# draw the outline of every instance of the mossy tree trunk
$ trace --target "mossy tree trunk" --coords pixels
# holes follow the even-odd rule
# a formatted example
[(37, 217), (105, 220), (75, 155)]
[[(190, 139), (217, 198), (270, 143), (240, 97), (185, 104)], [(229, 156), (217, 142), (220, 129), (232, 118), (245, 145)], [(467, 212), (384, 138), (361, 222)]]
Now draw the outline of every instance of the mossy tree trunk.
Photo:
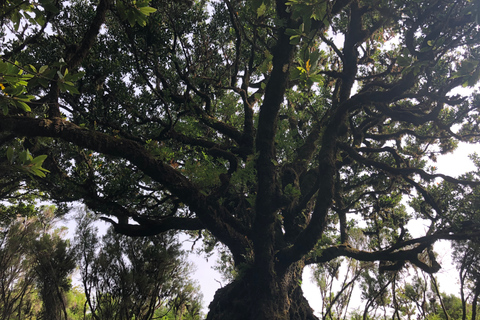
[(226, 286), (218, 290), (209, 306), (209, 312), (206, 320), (218, 320), (222, 319), (241, 320), (251, 319), (260, 320), (316, 320), (312, 309), (303, 295), (301, 287), (301, 280), (303, 268), (302, 264), (298, 263), (288, 269), (288, 271), (280, 275), (272, 274), (272, 279), (276, 280), (267, 287), (254, 268), (249, 269), (245, 274)]

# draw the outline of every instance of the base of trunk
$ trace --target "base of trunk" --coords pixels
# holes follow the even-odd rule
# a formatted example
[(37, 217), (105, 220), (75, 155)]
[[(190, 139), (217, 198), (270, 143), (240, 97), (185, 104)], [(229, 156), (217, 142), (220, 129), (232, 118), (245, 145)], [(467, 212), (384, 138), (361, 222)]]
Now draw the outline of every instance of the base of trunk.
[(242, 279), (236, 280), (227, 286), (218, 290), (209, 306), (210, 311), (207, 316), (207, 320), (223, 320), (227, 319), (232, 320), (318, 320), (308, 303), (298, 282), (289, 288), (284, 288), (278, 292), (272, 292), (268, 299), (269, 310), (256, 310), (259, 305), (266, 305), (258, 302), (259, 297), (258, 288), (251, 277), (249, 282), (247, 276)]

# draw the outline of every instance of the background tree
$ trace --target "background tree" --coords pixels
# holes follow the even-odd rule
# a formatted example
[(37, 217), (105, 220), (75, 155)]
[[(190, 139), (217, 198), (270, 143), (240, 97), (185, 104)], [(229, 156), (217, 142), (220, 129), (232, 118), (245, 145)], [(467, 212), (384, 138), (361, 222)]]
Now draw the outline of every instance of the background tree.
[[(467, 303), (471, 303), (471, 318), (472, 320), (476, 319), (478, 310), (478, 301), (480, 294), (480, 281), (478, 254), (479, 247), (477, 238), (460, 242), (455, 242), (453, 246), (454, 253), (453, 255), (456, 262), (460, 281), (460, 295), (461, 297), (463, 314), (466, 315)], [(466, 319), (465, 316), (462, 320)]]
[(75, 239), (76, 250), (79, 260), (81, 277), (89, 309), (85, 304), (84, 315), (88, 309), (94, 319), (154, 319), (161, 315), (172, 314), (176, 317), (194, 320), (200, 318), (201, 298), (197, 288), (188, 277), (191, 267), (185, 260), (185, 256), (180, 250), (180, 245), (174, 236), (168, 234), (145, 238), (130, 238), (114, 233), (111, 229), (101, 238), (97, 236), (98, 230), (93, 224), (92, 218), (87, 216), (78, 218), (79, 223)]
[(16, 215), (19, 211), (33, 213), (32, 207), (28, 207), (21, 205), (8, 207), (2, 206), (1, 211), (2, 213), (0, 247), (0, 300), (1, 319), (4, 320), (14, 317), (19, 319), (23, 317), (27, 318), (36, 311), (32, 311), (38, 304), (34, 297), (35, 287), (35, 274), (30, 266), (32, 261), (28, 253), (28, 247), (29, 239), (37, 235), (38, 225), (30, 221), (16, 221)]
[[(357, 286), (360, 281), (362, 273), (366, 273), (368, 269), (376, 268), (374, 264), (370, 262), (364, 262), (347, 258), (345, 263), (341, 257), (324, 264), (318, 264), (313, 267), (313, 276), (320, 290), (320, 294), (322, 299), (321, 304), (321, 313), (323, 319), (345, 319), (351, 310), (351, 303), (353, 291)], [(352, 228), (350, 231), (350, 243), (360, 249), (364, 249), (368, 243), (367, 238), (362, 230)]]
[[(301, 292), (300, 280), (305, 265), (326, 263), (342, 256), (368, 262), (378, 261), (379, 272), (394, 272), (410, 264), (430, 273), (440, 270), (431, 246), (439, 239), (459, 240), (479, 235), (477, 224), (463, 225), (450, 206), (452, 192), (442, 197), (444, 191), (475, 192), (479, 182), (478, 171), (456, 179), (437, 172), (429, 162), (453, 150), (460, 141), (477, 143), (479, 131), (478, 94), (455, 91), (463, 86), (475, 86), (479, 77), (479, 4), (475, 1), (360, 0), (170, 1), (75, 1), (65, 2), (41, 1), (38, 7), (27, 1), (20, 10), (16, 1), (8, 1), (2, 10), (3, 36), (2, 59), (0, 135), (1, 151), (7, 159), (13, 159), (13, 145), (21, 145), (17, 152), (30, 151), (35, 157), (48, 155), (42, 167), (52, 172), (45, 177), (24, 178), (59, 202), (79, 200), (111, 222), (116, 232), (132, 236), (148, 236), (171, 231), (184, 231), (222, 243), (229, 250), (238, 273), (232, 282), (217, 292), (206, 319), (316, 319)], [(429, 224), (425, 235), (413, 239), (406, 225), (410, 220), (421, 218)], [(349, 233), (355, 226), (362, 228), (368, 243), (358, 248)], [(418, 197), (410, 203), (415, 212), (410, 215), (400, 201), (415, 190)], [(467, 198), (459, 213), (474, 219), (469, 210)]]
[[(476, 319), (478, 310), (478, 298), (480, 294), (479, 282), (478, 263), (477, 252), (478, 254), (478, 237), (475, 232), (478, 226), (479, 216), (479, 193), (478, 189), (462, 186), (443, 183), (439, 183), (431, 188), (431, 192), (443, 200), (438, 202), (454, 230), (458, 230), (463, 229), (468, 236), (456, 241), (452, 241), (453, 257), (459, 274), (460, 286), (460, 295), (462, 303), (463, 313), (463, 320), (471, 313), (471, 319)], [(478, 174), (478, 172), (465, 174), (462, 178), (469, 179)], [(479, 162), (478, 155), (475, 154), (470, 157), (477, 166)]]
[(10, 206), (2, 205), (1, 209), (3, 217), (1, 226), (2, 232), (0, 251), (0, 271), (1, 275), (0, 284), (0, 307), (2, 319), (35, 319), (39, 318), (58, 319), (69, 319), (67, 312), (67, 303), (64, 296), (70, 289), (70, 278), (75, 266), (72, 254), (68, 247), (68, 241), (61, 237), (62, 229), (54, 229), (53, 220), (54, 207), (44, 207), (38, 208), (21, 202)]
[(60, 235), (62, 229), (57, 229), (51, 233), (43, 232), (38, 239), (33, 240), (30, 248), (33, 259), (31, 267), (36, 272), (36, 282), (40, 296), (43, 302), (43, 318), (48, 319), (63, 319), (68, 320), (66, 294), (71, 288), (71, 276), (76, 267), (73, 251), (69, 249), (68, 241), (63, 239)]
[[(361, 263), (350, 258), (347, 264), (342, 264), (342, 260), (334, 260), (327, 263), (315, 267), (313, 274), (315, 280), (320, 290), (320, 295), (322, 299), (321, 304), (321, 314), (323, 319), (342, 319), (348, 314), (350, 310), (353, 291), (362, 273), (366, 269), (375, 267), (371, 264), (367, 263)], [(343, 265), (346, 269), (340, 269)], [(339, 289), (336, 288), (339, 284)]]

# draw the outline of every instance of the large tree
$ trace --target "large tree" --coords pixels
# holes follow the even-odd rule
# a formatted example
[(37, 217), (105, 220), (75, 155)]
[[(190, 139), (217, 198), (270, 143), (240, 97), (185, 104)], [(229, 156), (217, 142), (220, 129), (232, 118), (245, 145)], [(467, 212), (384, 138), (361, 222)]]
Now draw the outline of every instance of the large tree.
[[(453, 151), (459, 141), (475, 143), (480, 135), (477, 93), (462, 94), (457, 88), (476, 85), (480, 74), (479, 1), (459, 0), (319, 0), (179, 1), (77, 0), (65, 2), (50, 0), (35, 2), (8, 0), (2, 6), (1, 91), (0, 141), (5, 162), (31, 168), (28, 184), (44, 191), (48, 196), (59, 201), (83, 200), (86, 205), (112, 223), (117, 232), (132, 236), (146, 236), (174, 230), (223, 244), (231, 255), (237, 275), (232, 283), (219, 290), (210, 306), (208, 319), (316, 319), (301, 292), (300, 281), (305, 265), (325, 263), (342, 256), (364, 261), (379, 261), (380, 271), (397, 270), (410, 263), (430, 273), (440, 269), (431, 246), (439, 239), (461, 239), (480, 232), (475, 224), (463, 224), (453, 218), (435, 184), (441, 181), (471, 190), (480, 183), (476, 172), (460, 180), (436, 172), (432, 164), (438, 155)], [(429, 227), (424, 236), (412, 239), (406, 223), (418, 218), (424, 219)], [(362, 228), (367, 242), (358, 248), (348, 232)], [(412, 203), (415, 213), (409, 214), (401, 200), (414, 192), (418, 195)], [(51, 172), (42, 178), (42, 155), (48, 156), (43, 165)], [(15, 169), (10, 172), (18, 186), (23, 186)]]

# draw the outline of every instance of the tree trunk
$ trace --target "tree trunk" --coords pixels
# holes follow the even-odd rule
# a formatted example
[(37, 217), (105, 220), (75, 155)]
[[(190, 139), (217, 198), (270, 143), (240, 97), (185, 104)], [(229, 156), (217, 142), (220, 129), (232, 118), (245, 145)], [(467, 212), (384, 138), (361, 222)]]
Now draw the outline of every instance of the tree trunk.
[(476, 320), (477, 316), (477, 309), (478, 299), (480, 295), (480, 287), (477, 285), (475, 289), (474, 298), (473, 296), (472, 303), (472, 311), (471, 318), (472, 320)]
[(289, 268), (283, 276), (273, 276), (277, 280), (268, 287), (276, 289), (267, 292), (257, 284), (262, 282), (257, 280), (258, 274), (254, 268), (249, 269), (243, 277), (240, 277), (225, 287), (218, 290), (209, 306), (210, 310), (206, 320), (222, 320), (226, 319), (233, 320), (318, 320), (304, 296), (301, 287), (301, 279), (303, 268), (297, 265)]

